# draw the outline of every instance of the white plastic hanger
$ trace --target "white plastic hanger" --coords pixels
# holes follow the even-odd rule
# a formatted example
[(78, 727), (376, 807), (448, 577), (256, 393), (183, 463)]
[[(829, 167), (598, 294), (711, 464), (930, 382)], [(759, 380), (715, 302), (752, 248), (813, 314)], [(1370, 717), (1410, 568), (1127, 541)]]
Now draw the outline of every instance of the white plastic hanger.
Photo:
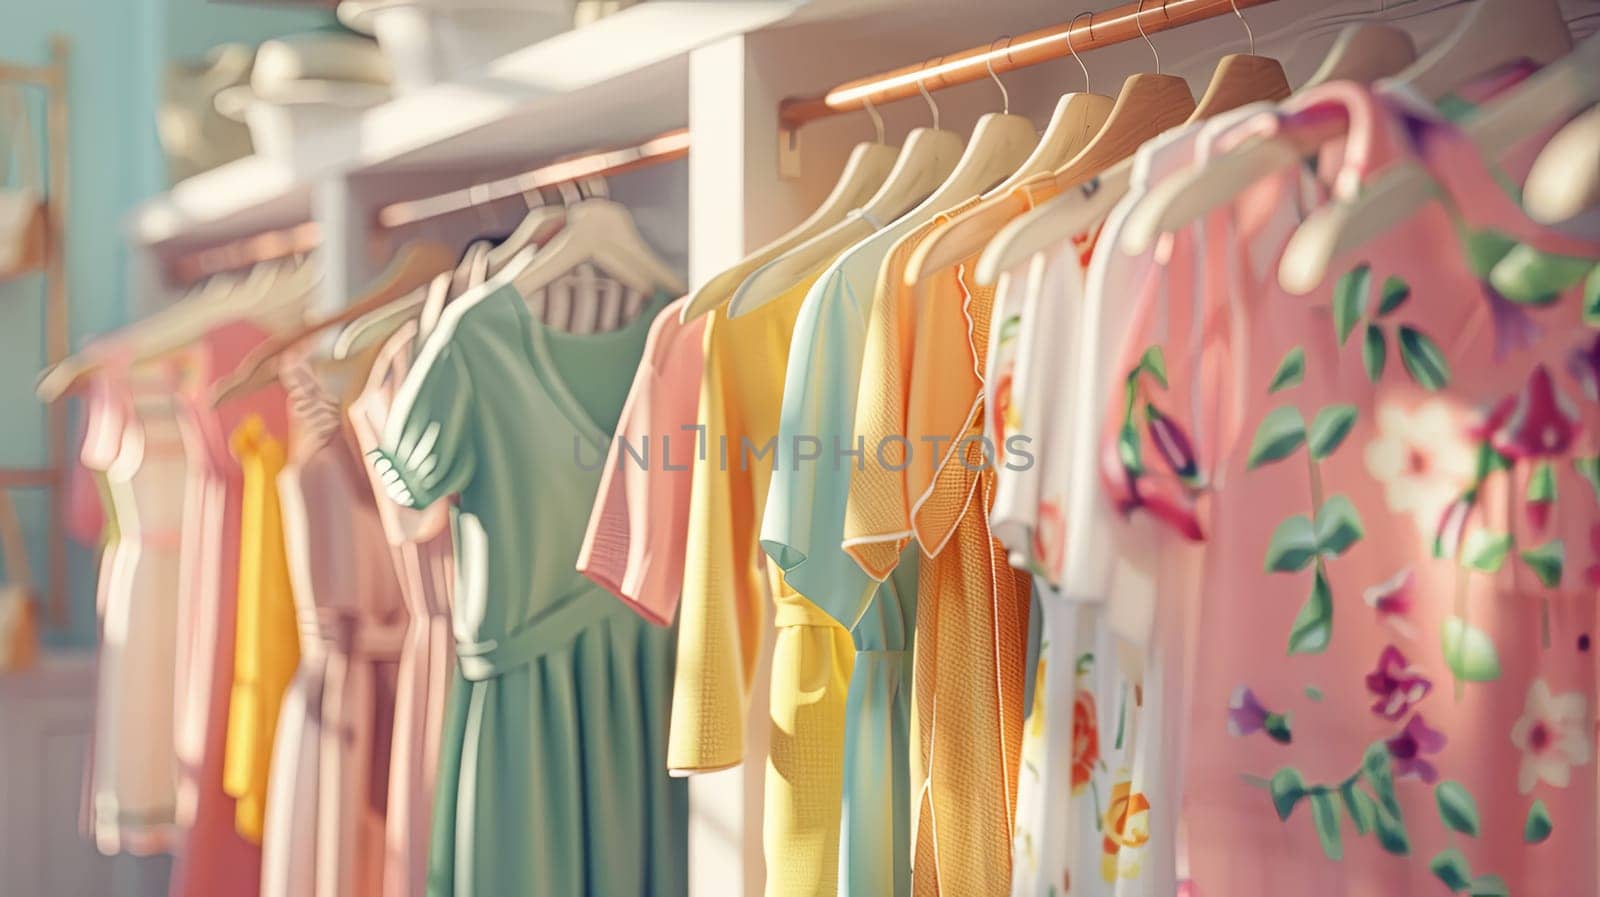
[(1127, 166), (1121, 166), (1144, 142), (1185, 121), (1197, 106), (1185, 80), (1160, 73), (1159, 53), (1142, 27), (1139, 9), (1134, 20), (1155, 61), (1156, 72), (1135, 74), (1127, 78), (1103, 127), (1082, 151), (1054, 174), (1055, 185), (1064, 193), (1005, 224), (985, 246), (974, 273), (978, 283), (993, 284), (1001, 272), (1020, 265), (1035, 253), (1056, 244), (1077, 230), (1062, 229), (1083, 216), (1068, 191), (1099, 177), (1102, 189), (1121, 183), (1125, 192)]
[(920, 80), (917, 85), (932, 113), (932, 127), (911, 130), (892, 169), (870, 199), (839, 222), (764, 263), (735, 289), (728, 306), (730, 316), (737, 316), (772, 299), (836, 257), (840, 252), (906, 213), (945, 182), (963, 156), (963, 142), (957, 134), (939, 128), (939, 109)]
[(563, 204), (546, 204), (540, 195), (540, 204), (534, 205), (525, 194), (524, 199), (527, 206), (527, 213), (508, 237), (488, 252), (487, 263), (489, 272), (497, 271), (515, 257), (517, 252), (530, 245), (538, 246), (543, 244), (564, 225), (566, 209)]
[[(1130, 211), (1121, 235), (1120, 248), (1129, 255), (1146, 252), (1160, 234), (1178, 231), (1227, 202), (1264, 177), (1300, 163), (1303, 150), (1295, 141), (1260, 137), (1155, 184)], [(1399, 72), (1416, 59), (1415, 45), (1408, 33), (1392, 26), (1359, 22), (1344, 28), (1316, 72), (1299, 90), (1306, 90), (1335, 79), (1370, 83)]]
[(774, 298), (785, 288), (827, 262), (858, 239), (863, 239), (890, 223), (909, 221), (914, 226), (991, 188), (1016, 170), (1036, 146), (1037, 137), (1030, 119), (1009, 113), (1009, 94), (991, 68), (990, 73), (1002, 92), (1003, 112), (986, 114), (979, 119), (966, 149), (942, 183), (905, 215), (872, 222), (862, 221), (866, 214), (855, 216), (844, 224), (855, 226), (849, 240), (826, 254), (820, 261), (794, 273), (785, 286), (764, 295), (762, 301), (753, 301), (747, 290), (757, 278), (767, 278), (769, 288), (780, 283), (771, 266), (763, 269), (742, 287), (729, 304), (729, 317), (738, 317)]
[(758, 249), (735, 265), (721, 272), (693, 291), (681, 312), (680, 319), (686, 322), (726, 303), (742, 283), (761, 266), (844, 220), (849, 213), (866, 205), (886, 181), (900, 154), (899, 148), (886, 144), (882, 119), (868, 98), (863, 102), (876, 130), (876, 141), (857, 144), (852, 151), (834, 188), (812, 214), (789, 231)]
[(541, 250), (526, 246), (503, 270), (516, 290), (524, 296), (531, 296), (584, 262), (592, 262), (609, 276), (640, 292), (649, 293), (658, 289), (680, 294), (685, 287), (677, 273), (652, 250), (639, 233), (629, 210), (621, 204), (609, 199), (597, 197), (583, 200), (567, 209), (565, 226)]
[(1564, 126), (1546, 143), (1529, 172), (1522, 193), (1523, 205), (1532, 219), (1543, 224), (1555, 224), (1569, 221), (1600, 206), (1600, 106), (1596, 104)]
[[(1290, 294), (1303, 295), (1319, 286), (1334, 259), (1373, 240), (1438, 196), (1438, 188), (1424, 165), (1413, 159), (1395, 164), (1364, 187), (1359, 197), (1328, 204), (1314, 212), (1293, 234), (1280, 259), (1278, 271), (1280, 286)], [(1519, 145), (1600, 100), (1600, 36), (1592, 36), (1558, 61), (1551, 63), (1510, 92), (1487, 103), (1461, 125), (1486, 160), (1497, 163)], [(1541, 29), (1515, 29), (1508, 23), (1508, 34), (1552, 39)], [(1518, 5), (1533, 19), (1538, 15), (1531, 5), (1554, 5), (1554, 0), (1539, 0)], [(1539, 48), (1527, 47), (1522, 57), (1546, 53)], [(1485, 7), (1498, 4), (1498, 0), (1484, 0)], [(1476, 39), (1467, 42), (1469, 47), (1479, 47)]]
[(1395, 78), (1395, 85), (1431, 100), (1436, 100), (1478, 76), (1523, 59), (1546, 65), (1566, 54), (1572, 48), (1572, 38), (1557, 0), (1478, 0), (1468, 11), (1458, 28)]

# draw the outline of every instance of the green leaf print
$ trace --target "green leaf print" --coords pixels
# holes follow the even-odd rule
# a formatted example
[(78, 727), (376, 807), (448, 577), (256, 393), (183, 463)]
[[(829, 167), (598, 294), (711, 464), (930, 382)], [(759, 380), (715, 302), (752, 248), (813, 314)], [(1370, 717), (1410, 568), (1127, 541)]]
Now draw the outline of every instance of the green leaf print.
[(1347, 404), (1325, 406), (1318, 412), (1311, 425), (1307, 442), (1308, 448), (1314, 460), (1321, 460), (1332, 454), (1346, 438), (1356, 421), (1358, 412), (1356, 406)]
[(1265, 567), (1267, 572), (1297, 572), (1304, 569), (1314, 558), (1317, 552), (1317, 541), (1311, 520), (1302, 515), (1296, 515), (1283, 521), (1274, 531), (1268, 545)]
[(1447, 848), (1439, 853), (1430, 861), (1429, 868), (1452, 892), (1460, 892), (1465, 890), (1471, 882), (1470, 868), (1464, 855), (1457, 848)]
[(1527, 501), (1532, 502), (1552, 502), (1556, 499), (1557, 493), (1556, 482), (1552, 465), (1546, 460), (1536, 465), (1529, 479), (1527, 490)]
[(1380, 741), (1369, 745), (1363, 756), (1362, 765), (1362, 774), (1373, 788), (1374, 794), (1384, 809), (1397, 819), (1400, 819), (1400, 808), (1395, 794), (1390, 755), (1385, 744)]
[(1464, 567), (1492, 574), (1500, 570), (1512, 545), (1512, 540), (1509, 534), (1483, 529), (1476, 529), (1468, 535), (1462, 548), (1460, 563)]
[(1336, 557), (1342, 555), (1352, 545), (1363, 537), (1364, 531), (1359, 515), (1351, 501), (1342, 494), (1329, 497), (1317, 513), (1314, 527), (1319, 551), (1326, 556)]
[(1522, 551), (1520, 557), (1546, 588), (1555, 588), (1561, 583), (1564, 567), (1564, 543), (1560, 540), (1554, 540), (1535, 548)]
[(1475, 800), (1467, 790), (1456, 781), (1443, 781), (1435, 789), (1435, 796), (1441, 818), (1448, 827), (1457, 832), (1475, 837), (1479, 832), (1479, 814)]
[(1167, 372), (1163, 349), (1159, 346), (1150, 346), (1143, 354), (1139, 363), (1140, 370), (1150, 374), (1160, 385), (1164, 389), (1168, 387)]
[(1333, 794), (1326, 791), (1317, 791), (1310, 795), (1313, 818), (1321, 846), (1326, 856), (1332, 860), (1342, 860), (1342, 848), (1338, 804)]
[(1120, 461), (1129, 474), (1136, 477), (1143, 473), (1143, 467), (1141, 453), (1141, 438), (1137, 429), (1131, 421), (1125, 421), (1119, 432), (1117, 447)]
[(1295, 806), (1306, 794), (1305, 782), (1300, 772), (1292, 767), (1285, 767), (1278, 770), (1269, 781), (1268, 788), (1275, 809), (1281, 821), (1287, 821)]
[(1600, 265), (1597, 265), (1590, 273), (1585, 282), (1583, 293), (1583, 318), (1585, 323), (1594, 327), (1600, 327)]
[(1410, 297), (1410, 288), (1407, 282), (1397, 276), (1392, 275), (1386, 278), (1380, 289), (1380, 302), (1376, 313), (1378, 317), (1386, 316), (1401, 306)]
[(1475, 876), (1467, 888), (1469, 897), (1509, 897), (1509, 890), (1504, 880), (1499, 876), (1490, 874)]
[(1377, 383), (1381, 378), (1386, 366), (1387, 352), (1387, 342), (1384, 332), (1378, 325), (1370, 324), (1366, 326), (1362, 349), (1362, 357), (1364, 368), (1370, 382)]
[(1332, 299), (1334, 324), (1339, 343), (1342, 347), (1366, 307), (1370, 289), (1371, 273), (1370, 266), (1364, 263), (1343, 274), (1335, 284)]
[(1594, 457), (1580, 457), (1574, 459), (1573, 466), (1576, 472), (1587, 481), (1595, 495), (1596, 501), (1600, 503), (1600, 456)]
[(1548, 305), (1559, 299), (1561, 294), (1584, 278), (1594, 263), (1589, 259), (1543, 252), (1525, 244), (1519, 244), (1494, 266), (1489, 275), (1490, 285), (1507, 299), (1515, 303), (1536, 306)]
[(1288, 457), (1301, 445), (1305, 437), (1304, 419), (1296, 408), (1288, 405), (1274, 409), (1265, 416), (1258, 428), (1248, 455), (1247, 470)]
[(1372, 797), (1356, 786), (1355, 782), (1347, 782), (1341, 786), (1340, 791), (1347, 811), (1358, 833), (1364, 835), (1375, 829), (1378, 809)]
[(1398, 329), (1398, 342), (1403, 365), (1413, 380), (1426, 389), (1436, 391), (1448, 385), (1450, 380), (1450, 369), (1442, 352), (1430, 338), (1417, 329), (1402, 324)]
[(1410, 854), (1409, 836), (1399, 815), (1381, 806), (1376, 809), (1374, 823), (1375, 833), (1380, 846), (1388, 853), (1399, 856), (1406, 856)]
[(1553, 823), (1546, 807), (1542, 800), (1535, 799), (1530, 808), (1525, 823), (1523, 836), (1526, 843), (1531, 844), (1541, 843), (1547, 839), (1553, 830)]
[(1487, 280), (1494, 266), (1510, 252), (1517, 244), (1513, 239), (1499, 232), (1491, 230), (1474, 230), (1464, 234), (1464, 245), (1469, 265), (1475, 276), (1481, 280)]
[(1441, 628), (1441, 647), (1447, 665), (1455, 676), (1462, 681), (1477, 682), (1493, 681), (1500, 676), (1500, 668), (1497, 652), (1491, 638), (1481, 630), (1468, 624), (1460, 616), (1452, 616), (1443, 621)]
[(1305, 353), (1302, 347), (1297, 346), (1288, 352), (1280, 363), (1268, 387), (1269, 394), (1298, 385), (1303, 381), (1305, 368)]
[(1331, 638), (1331, 620), (1333, 612), (1330, 588), (1320, 567), (1315, 573), (1311, 592), (1292, 624), (1288, 645), (1288, 654), (1319, 653), (1326, 649)]

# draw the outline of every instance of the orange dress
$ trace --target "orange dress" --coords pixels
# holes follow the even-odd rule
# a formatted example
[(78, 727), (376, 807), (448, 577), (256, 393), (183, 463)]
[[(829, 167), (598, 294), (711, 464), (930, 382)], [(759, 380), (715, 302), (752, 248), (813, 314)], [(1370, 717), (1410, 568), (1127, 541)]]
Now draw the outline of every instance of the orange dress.
[(855, 427), (869, 449), (881, 445), (884, 463), (870, 464), (852, 476), (844, 545), (871, 576), (885, 578), (908, 540), (915, 537), (927, 556), (920, 572), (912, 715), (920, 743), (912, 758), (911, 779), (917, 807), (912, 886), (916, 895), (1008, 895), (1012, 830), (1021, 739), (1030, 581), (1027, 574), (1007, 566), (1005, 550), (987, 529), (994, 480), (982, 441), (982, 355), (972, 347), (986, 345), (993, 291), (970, 282), (971, 258), (915, 289), (903, 283), (906, 262), (919, 244), (976, 199), (940, 215), (897, 245), (884, 265), (872, 311)]

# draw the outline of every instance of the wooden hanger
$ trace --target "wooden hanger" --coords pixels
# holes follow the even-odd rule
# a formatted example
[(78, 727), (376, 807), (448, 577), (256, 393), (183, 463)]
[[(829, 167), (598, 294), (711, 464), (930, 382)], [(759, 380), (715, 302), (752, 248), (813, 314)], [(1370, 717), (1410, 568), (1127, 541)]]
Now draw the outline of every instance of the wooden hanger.
[[(1135, 22), (1156, 60), (1157, 73), (1134, 74), (1126, 80), (1105, 123), (1089, 145), (1052, 176), (1055, 186), (1063, 193), (1098, 177), (1111, 174), (1117, 164), (1129, 159), (1139, 146), (1161, 133), (1186, 121), (1197, 105), (1184, 79), (1159, 73), (1159, 55), (1143, 28), (1136, 10)], [(1059, 230), (1060, 216), (1070, 197), (1060, 195), (1006, 224), (983, 249), (975, 274), (979, 283), (993, 284), (999, 273), (1019, 265), (1038, 250), (1058, 243), (1072, 231)], [(1125, 192), (1126, 178), (1120, 179)]]
[[(1299, 164), (1305, 150), (1300, 142), (1264, 136), (1253, 140), (1155, 184), (1129, 212), (1120, 241), (1121, 250), (1131, 255), (1146, 252), (1160, 234), (1179, 231), (1223, 204), (1230, 202), (1249, 186), (1268, 175)], [(1415, 45), (1408, 33), (1392, 26), (1361, 23), (1345, 27), (1313, 77), (1300, 88), (1301, 92), (1332, 80), (1349, 80), (1368, 84), (1399, 72), (1416, 59)]]
[(424, 288), (413, 291), (389, 304), (363, 315), (341, 328), (335, 339), (330, 352), (331, 357), (337, 360), (354, 356), (371, 346), (381, 343), (406, 323), (416, 319), (428, 299), (437, 292), (448, 291), (451, 279), (449, 274), (439, 273)]
[[(914, 227), (955, 206), (989, 190), (1013, 173), (1031, 154), (1037, 144), (1037, 137), (1030, 119), (1009, 113), (1009, 95), (997, 77), (995, 83), (1001, 87), (1003, 112), (984, 114), (975, 125), (972, 138), (948, 177), (929, 195), (903, 216), (894, 219), (893, 223), (908, 222)], [(760, 304), (747, 302), (741, 291), (730, 303), (730, 318), (746, 313)], [(869, 236), (879, 228), (873, 227), (861, 236)], [(810, 273), (810, 269), (800, 272), (800, 276)]]
[(761, 247), (735, 265), (721, 272), (693, 291), (680, 313), (681, 320), (686, 322), (726, 303), (742, 283), (760, 267), (843, 221), (851, 211), (864, 207), (885, 183), (896, 164), (900, 150), (884, 142), (881, 119), (869, 104), (868, 107), (878, 128), (878, 141), (858, 143), (851, 153), (837, 183), (819, 207), (808, 217), (786, 233)]
[[(1411, 159), (1395, 164), (1363, 188), (1356, 198), (1328, 204), (1312, 213), (1291, 237), (1279, 262), (1279, 283), (1288, 292), (1299, 296), (1310, 292), (1322, 282), (1333, 260), (1373, 240), (1438, 196), (1438, 188), (1424, 164)], [(1484, 105), (1462, 124), (1463, 131), (1472, 140), (1485, 160), (1496, 163), (1524, 142), (1540, 134), (1554, 122), (1561, 121), (1600, 101), (1600, 34), (1586, 39), (1565, 57), (1544, 67), (1516, 88)]]
[(542, 248), (525, 247), (503, 270), (516, 290), (525, 297), (532, 295), (584, 262), (592, 262), (608, 275), (632, 289), (648, 294), (658, 289), (681, 295), (685, 287), (680, 277), (645, 241), (638, 231), (630, 211), (622, 204), (606, 198), (592, 197), (567, 208), (565, 226)]
[(487, 263), (489, 271), (496, 271), (511, 261), (519, 251), (530, 245), (541, 246), (564, 225), (566, 209), (564, 205), (542, 205), (530, 207), (522, 220), (507, 238), (488, 251)]
[(1434, 101), (1476, 77), (1515, 62), (1526, 60), (1546, 65), (1565, 55), (1572, 47), (1572, 38), (1557, 0), (1478, 0), (1469, 10), (1456, 30), (1395, 78), (1395, 85)]
[(1548, 141), (1536, 159), (1523, 186), (1522, 202), (1530, 217), (1540, 223), (1550, 225), (1566, 222), (1600, 207), (1600, 105), (1594, 105), (1569, 122)]
[(453, 254), (445, 245), (432, 242), (418, 242), (404, 245), (390, 264), (364, 292), (341, 311), (264, 342), (245, 356), (231, 373), (217, 382), (212, 391), (212, 405), (216, 406), (265, 386), (275, 379), (277, 372), (276, 361), (282, 353), (328, 328), (349, 322), (386, 305), (424, 286), (437, 274), (451, 265)]
[(290, 325), (305, 304), (320, 271), (314, 262), (293, 259), (260, 263), (242, 276), (216, 275), (184, 300), (93, 342), (83, 350), (42, 371), (34, 390), (41, 400), (51, 403), (78, 386), (113, 357), (126, 364), (150, 360), (185, 348), (213, 328), (228, 320), (250, 320), (272, 333)]

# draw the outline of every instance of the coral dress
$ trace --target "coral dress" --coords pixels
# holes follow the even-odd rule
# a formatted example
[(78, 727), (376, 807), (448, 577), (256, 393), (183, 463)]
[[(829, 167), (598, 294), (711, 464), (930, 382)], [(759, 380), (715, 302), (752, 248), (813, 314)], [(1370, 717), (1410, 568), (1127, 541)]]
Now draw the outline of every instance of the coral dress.
[(1595, 602), (1600, 567), (1600, 365), (1594, 267), (1600, 249), (1531, 226), (1459, 133), (1432, 113), (1352, 85), (1335, 83), (1291, 101), (1286, 111), (1243, 123), (1236, 137), (1346, 118), (1353, 136), (1324, 152), (1317, 178), (1348, 195), (1407, 157), (1426, 165), (1450, 201), (1425, 206), (1334, 266), (1335, 279), (1307, 298), (1281, 294), (1275, 267), (1300, 190), (1300, 171), (1274, 176), (1205, 221), (1205, 240), (1174, 243), (1200, 274), (1191, 281), (1148, 284), (1109, 416), (1105, 474), (1117, 504), (1151, 509), (1206, 544), (1194, 644), (1191, 735), (1184, 769), (1189, 873), (1200, 894), (1409, 895), (1427, 893), (1595, 894)]
[(291, 581), (299, 619), (301, 661), (283, 701), (274, 748), (264, 845), (263, 893), (268, 897), (380, 897), (383, 888), (390, 744), (400, 654), (408, 622), (401, 590), (368, 479), (338, 401), (305, 363), (285, 365), (282, 375), (294, 410), (288, 461), (278, 479)]

